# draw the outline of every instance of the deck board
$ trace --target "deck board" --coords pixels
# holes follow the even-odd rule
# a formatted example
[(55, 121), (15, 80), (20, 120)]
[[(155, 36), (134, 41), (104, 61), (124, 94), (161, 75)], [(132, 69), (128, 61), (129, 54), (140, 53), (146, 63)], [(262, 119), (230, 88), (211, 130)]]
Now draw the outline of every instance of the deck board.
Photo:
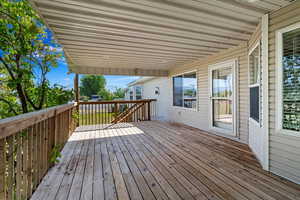
[(33, 195), (31, 199), (68, 200), (76, 199), (81, 200), (115, 200), (129, 200), (179, 199), (223, 200), (235, 199), (239, 200), (256, 199), (275, 200), (279, 199), (290, 200), (300, 199), (300, 186), (277, 176), (262, 170), (248, 146), (222, 137), (210, 134), (188, 126), (157, 121), (149, 121), (130, 124), (117, 124), (103, 129), (104, 126), (94, 126), (78, 127), (63, 150), (61, 161), (50, 169)]

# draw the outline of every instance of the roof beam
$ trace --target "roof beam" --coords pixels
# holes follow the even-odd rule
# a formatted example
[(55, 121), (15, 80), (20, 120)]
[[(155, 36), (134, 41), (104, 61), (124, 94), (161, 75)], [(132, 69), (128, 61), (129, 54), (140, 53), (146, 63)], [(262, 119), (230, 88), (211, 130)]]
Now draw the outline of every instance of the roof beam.
[(75, 19), (82, 18), (93, 21), (101, 19), (102, 24), (104, 22), (111, 24), (117, 24), (122, 25), (128, 27), (134, 27), (140, 29), (156, 29), (160, 28), (169, 29), (169, 31), (176, 30), (198, 33), (215, 35), (221, 37), (235, 38), (243, 40), (247, 40), (251, 35), (251, 31), (247, 30), (244, 31), (240, 30), (229, 29), (211, 26), (207, 25), (207, 26), (190, 23), (182, 23), (178, 21), (174, 20), (166, 19), (165, 20), (161, 19), (154, 20), (154, 19), (143, 20), (139, 18), (129, 16), (119, 15), (115, 13), (106, 12), (97, 10), (92, 8), (88, 8), (76, 6), (52, 3), (47, 1), (47, 2), (42, 1), (42, 2), (37, 3), (42, 11), (47, 14), (51, 13), (55, 13), (55, 15), (63, 17), (70, 16), (74, 17)]
[(105, 49), (111, 49), (127, 51), (139, 52), (153, 54), (160, 54), (174, 56), (191, 56), (196, 57), (204, 55), (210, 55), (217, 52), (218, 51), (212, 52), (202, 51), (197, 52), (177, 51), (166, 50), (162, 50), (151, 48), (144, 47), (147, 49), (143, 49), (142, 47), (128, 46), (115, 45), (107, 44), (97, 44), (84, 42), (70, 41), (65, 40), (61, 42), (60, 43), (66, 47), (73, 47), (77, 46), (79, 50), (83, 47), (95, 50), (100, 50), (99, 53), (101, 53), (101, 50), (105, 51)]
[(111, 75), (121, 75), (140, 76), (152, 76), (165, 77), (169, 75), (169, 71), (165, 70), (150, 70), (138, 69), (134, 69), (114, 68), (110, 68), (90, 67), (78, 67), (74, 66), (71, 70), (71, 72), (81, 74), (92, 74)]
[(184, 44), (180, 43), (173, 41), (175, 42), (167, 42), (159, 40), (151, 39), (153, 40), (147, 39), (142, 39), (135, 37), (130, 37), (118, 36), (103, 34), (95, 34), (87, 32), (85, 33), (70, 30), (68, 31), (61, 29), (54, 28), (55, 32), (56, 33), (58, 38), (62, 38), (62, 39), (66, 38), (85, 41), (90, 42), (96, 41), (100, 41), (106, 43), (121, 42), (134, 44), (151, 45), (169, 47), (191, 50), (204, 50), (217, 49), (221, 50), (226, 49), (229, 47), (233, 47), (235, 45), (223, 45), (214, 43), (214, 45), (206, 45)]
[(121, 41), (114, 40), (100, 39), (95, 39), (90, 37), (76, 36), (63, 36), (59, 34), (57, 34), (57, 38), (65, 42), (68, 41), (73, 42), (74, 45), (77, 42), (89, 44), (92, 44), (92, 46), (103, 45), (107, 45), (123, 47), (131, 47), (140, 48), (144, 49), (144, 48), (156, 50), (161, 51), (159, 50), (164, 50), (174, 52), (189, 53), (193, 54), (193, 53), (197, 54), (206, 53), (215, 53), (221, 50), (222, 50), (226, 49), (224, 48), (206, 47), (204, 46), (196, 48), (188, 48), (187, 46), (183, 47), (184, 46), (164, 45), (160, 45), (157, 43), (143, 43), (139, 42)]
[[(68, 51), (67, 51), (71, 56), (75, 55), (75, 56), (79, 55), (83, 57), (86, 56), (97, 56), (101, 57), (106, 56), (110, 56), (114, 57), (115, 56), (120, 56), (135, 59), (135, 58), (148, 59), (152, 59), (157, 60), (155, 59), (162, 60), (189, 60), (194, 58), (195, 57), (185, 56), (168, 56), (156, 54), (155, 55), (151, 54), (143, 54), (136, 52), (129, 52), (119, 51), (109, 50), (107, 49), (99, 53), (99, 51), (92, 51), (85, 49), (68, 49)], [(200, 58), (205, 56), (199, 56), (196, 58)]]
[(61, 3), (70, 4), (83, 7), (99, 9), (105, 11), (112, 13), (117, 13), (127, 17), (130, 16), (137, 18), (156, 20), (160, 20), (173, 19), (177, 21), (185, 22), (189, 22), (202, 25), (207, 25), (208, 22), (207, 19), (210, 19), (209, 25), (219, 27), (225, 28), (238, 26), (242, 27), (246, 30), (250, 30), (256, 27), (256, 23), (255, 23), (224, 15), (220, 15), (218, 12), (214, 13), (200, 12), (194, 9), (184, 7), (170, 2), (166, 3), (165, 1), (133, 0), (126, 1), (120, 0), (101, 0), (101, 3), (97, 0), (81, 1), (83, 0), (54, 0)]
[[(114, 22), (109, 22), (95, 18), (91, 19), (81, 15), (80, 16), (72, 14), (63, 14), (56, 11), (50, 10), (46, 10), (48, 11), (44, 11), (44, 16), (50, 20), (54, 20), (54, 23), (59, 23), (65, 21), (73, 23), (83, 24), (95, 27), (101, 28), (112, 28), (116, 30), (135, 31), (143, 33), (150, 33), (158, 35), (167, 35), (180, 37), (185, 38), (208, 40), (209, 41), (219, 43), (228, 43), (239, 44), (248, 40), (242, 39), (238, 38), (233, 35), (222, 35), (224, 36), (217, 35), (213, 32), (205, 34), (205, 33), (189, 31), (187, 30), (172, 29), (164, 27), (156, 27), (152, 26), (144, 25), (137, 26), (128, 24)], [(40, 10), (44, 10), (43, 8)]]
[(127, 50), (112, 48), (103, 48), (87, 47), (83, 47), (79, 45), (63, 45), (68, 49), (67, 52), (78, 51), (76, 52), (81, 51), (83, 52), (88, 51), (95, 54), (102, 55), (113, 53), (121, 55), (125, 55), (129, 54), (130, 55), (141, 56), (145, 56), (161, 58), (167, 58), (178, 59), (183, 58), (196, 59), (204, 56), (202, 55), (195, 56), (191, 55), (173, 55), (158, 53), (153, 52), (149, 53), (151, 52), (144, 53), (146, 52), (142, 52), (131, 50)]
[(73, 32), (83, 35), (85, 34), (100, 35), (116, 37), (118, 36), (120, 37), (136, 39), (144, 39), (162, 41), (176, 43), (192, 45), (220, 46), (228, 47), (228, 48), (239, 44), (241, 41), (235, 42), (210, 40), (206, 40), (201, 37), (197, 38), (188, 37), (184, 35), (179, 36), (173, 35), (167, 34), (169, 33), (159, 34), (141, 31), (127, 30), (123, 30), (115, 28), (109, 27), (98, 26), (88, 25), (87, 23), (83, 24), (70, 22), (65, 20), (61, 21), (50, 19), (48, 19), (48, 23), (53, 29), (56, 32), (55, 30), (63, 31), (72, 33)]

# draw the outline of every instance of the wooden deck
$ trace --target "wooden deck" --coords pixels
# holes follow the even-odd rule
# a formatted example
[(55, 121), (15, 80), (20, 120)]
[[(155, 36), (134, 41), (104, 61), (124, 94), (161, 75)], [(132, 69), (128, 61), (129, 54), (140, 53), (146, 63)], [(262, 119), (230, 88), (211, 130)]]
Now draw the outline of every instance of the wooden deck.
[(217, 136), (211, 135), (197, 129), (182, 125), (166, 123), (157, 121), (150, 121), (131, 124), (118, 124), (103, 130), (98, 126), (79, 127), (70, 139), (63, 150), (61, 161), (49, 171), (31, 199), (36, 200), (77, 200), (82, 199), (86, 200), (117, 199), (121, 200), (136, 199), (152, 200), (157, 199), (187, 200), (192, 199), (212, 199), (219, 200), (223, 199), (252, 200), (260, 199), (273, 200), (291, 200), (300, 199), (300, 186), (263, 171), (246, 145)]

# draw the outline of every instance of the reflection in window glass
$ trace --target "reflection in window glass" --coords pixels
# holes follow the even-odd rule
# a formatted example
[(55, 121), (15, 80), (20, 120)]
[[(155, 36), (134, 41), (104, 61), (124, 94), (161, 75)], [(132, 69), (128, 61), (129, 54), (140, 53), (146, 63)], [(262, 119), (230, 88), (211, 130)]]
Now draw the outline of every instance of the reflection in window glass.
[(250, 83), (251, 85), (259, 83), (259, 70), (260, 72), (259, 65), (259, 60), (260, 62), (259, 55), (259, 47), (258, 47), (256, 48), (255, 48), (249, 56), (249, 61), (250, 77)]
[(182, 76), (175, 76), (177, 77), (173, 77), (173, 105), (176, 106), (182, 106), (183, 104), (183, 100), (182, 102), (183, 98), (182, 92), (183, 90), (182, 86), (183, 84), (183, 80)]
[(197, 84), (196, 73), (191, 73), (193, 74), (185, 74), (183, 78), (183, 91), (184, 107), (189, 108), (191, 108), (196, 109), (197, 97), (196, 99), (197, 89)]
[(232, 109), (233, 109), (232, 105), (233, 85), (233, 78), (232, 67), (225, 67), (227, 68), (223, 68), (217, 69), (212, 71), (212, 98), (213, 120), (213, 126), (216, 127), (229, 130), (232, 130), (233, 126), (233, 114)]
[(296, 131), (300, 131), (300, 28), (287, 32), (283, 34), (283, 55), (282, 59), (283, 65), (283, 83), (282, 88), (283, 106), (282, 125), (284, 129)]
[(174, 77), (173, 78), (173, 105), (183, 107), (196, 109), (197, 105), (197, 81), (196, 74), (194, 71), (193, 73), (189, 73), (182, 75)]
[(232, 94), (232, 88), (233, 90), (232, 81), (232, 68), (222, 68), (224, 69), (214, 70), (213, 73), (213, 97), (226, 97), (230, 98)]

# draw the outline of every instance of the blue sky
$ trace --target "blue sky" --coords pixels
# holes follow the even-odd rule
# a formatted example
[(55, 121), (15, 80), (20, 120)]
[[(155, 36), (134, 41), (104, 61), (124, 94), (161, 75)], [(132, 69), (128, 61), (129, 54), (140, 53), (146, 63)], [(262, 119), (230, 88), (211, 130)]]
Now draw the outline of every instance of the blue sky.
[[(48, 78), (51, 84), (59, 84), (67, 87), (68, 88), (73, 88), (74, 73), (68, 74), (68, 66), (65, 60), (66, 59), (63, 59), (59, 61), (59, 66), (56, 68), (52, 68), (52, 69), (48, 74)], [(134, 76), (104, 76), (106, 79), (107, 85), (106, 83), (106, 88), (110, 90), (114, 90), (116, 88), (126, 88), (127, 84), (132, 81), (133, 81), (140, 77)], [(55, 47), (57, 47), (57, 44), (50, 43), (50, 38), (52, 37), (52, 33), (48, 30), (47, 31), (47, 37), (44, 41), (47, 43), (49, 43)]]
[[(68, 74), (68, 67), (66, 62), (60, 61), (58, 67), (51, 70), (48, 75), (48, 78), (51, 84), (59, 84), (65, 86), (69, 88), (73, 88), (74, 73)], [(112, 90), (116, 88), (126, 88), (127, 84), (132, 81), (133, 81), (140, 77), (134, 76), (114, 76), (110, 75), (108, 76), (104, 76), (106, 79), (107, 83), (106, 88)]]

